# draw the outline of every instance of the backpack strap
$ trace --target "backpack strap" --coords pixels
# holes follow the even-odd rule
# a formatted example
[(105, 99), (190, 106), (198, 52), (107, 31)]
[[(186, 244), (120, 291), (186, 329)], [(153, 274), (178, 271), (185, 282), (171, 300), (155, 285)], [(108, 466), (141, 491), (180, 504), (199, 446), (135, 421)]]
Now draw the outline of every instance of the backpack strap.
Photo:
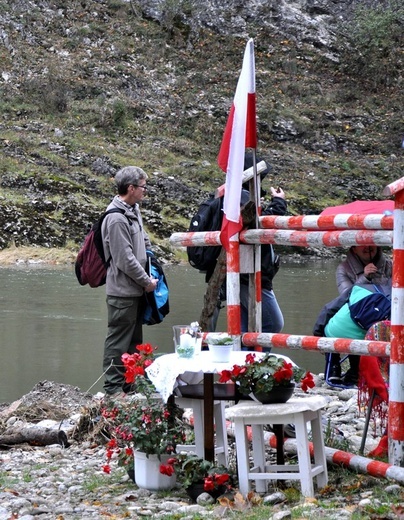
[[(134, 225), (130, 218), (126, 215), (126, 211), (124, 209), (118, 208), (112, 208), (110, 209), (105, 211), (103, 215), (101, 216), (99, 224), (101, 236), (101, 240), (102, 238), (102, 225), (104, 220), (107, 215), (114, 213), (120, 213), (125, 216), (130, 226)], [(105, 264), (106, 269), (108, 269), (111, 261), (112, 259), (112, 255), (110, 255)], [(103, 246), (103, 239), (102, 241), (102, 248)]]
[(111, 208), (111, 209), (105, 211), (105, 213), (101, 216), (102, 222), (106, 216), (112, 213), (120, 213), (124, 215), (127, 218), (129, 225), (132, 225), (131, 219), (126, 215), (126, 211), (124, 209), (118, 208)]

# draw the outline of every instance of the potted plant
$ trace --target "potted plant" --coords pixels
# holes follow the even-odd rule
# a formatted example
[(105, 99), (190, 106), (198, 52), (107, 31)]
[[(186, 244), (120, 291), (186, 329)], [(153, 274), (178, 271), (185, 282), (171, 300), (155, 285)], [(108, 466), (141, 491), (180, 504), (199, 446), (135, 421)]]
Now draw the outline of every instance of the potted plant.
[(286, 402), (292, 395), (296, 384), (300, 383), (302, 390), (306, 392), (309, 388), (313, 388), (315, 385), (312, 374), (287, 361), (282, 357), (269, 353), (259, 359), (253, 352), (246, 355), (245, 364), (240, 366), (235, 364), (231, 370), (223, 370), (220, 374), (219, 382), (224, 383), (231, 381), (235, 383), (238, 391), (241, 395), (248, 396), (261, 403)]
[(232, 337), (225, 333), (209, 333), (206, 337), (206, 342), (207, 340), (209, 350), (211, 353), (212, 361), (220, 363), (221, 362), (228, 362), (230, 358), (231, 352), (233, 349), (233, 345), (234, 341)]
[(168, 459), (167, 463), (160, 466), (160, 472), (166, 475), (171, 475), (175, 473), (178, 483), (180, 483), (192, 500), (195, 501), (199, 495), (205, 492), (209, 494), (216, 499), (232, 488), (231, 484), (232, 480), (227, 468), (202, 459), (195, 455), (187, 453), (181, 453)]
[(172, 488), (175, 484), (175, 475), (170, 478), (160, 473), (160, 464), (165, 462), (175, 451), (177, 443), (184, 443), (186, 427), (182, 420), (182, 412), (178, 406), (170, 402), (164, 403), (154, 386), (145, 375), (145, 368), (153, 362), (154, 348), (147, 344), (137, 346), (138, 352), (131, 355), (125, 353), (121, 358), (125, 366), (125, 378), (127, 383), (134, 383), (136, 393), (126, 400), (114, 401), (104, 407), (102, 415), (108, 421), (111, 438), (107, 446), (107, 459), (108, 463), (103, 470), (109, 473), (110, 467), (109, 463), (113, 457), (118, 459), (118, 464), (126, 468), (129, 474), (134, 468), (134, 479), (138, 487), (154, 490)]

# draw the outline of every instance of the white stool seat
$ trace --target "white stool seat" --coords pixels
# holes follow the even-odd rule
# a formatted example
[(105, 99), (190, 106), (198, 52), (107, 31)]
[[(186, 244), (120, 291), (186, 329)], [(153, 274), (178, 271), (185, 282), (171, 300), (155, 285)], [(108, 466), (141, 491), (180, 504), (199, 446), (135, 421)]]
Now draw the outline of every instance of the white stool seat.
[[(313, 477), (315, 477), (319, 488), (324, 487), (328, 481), (328, 477), (321, 421), (321, 409), (325, 407), (327, 402), (325, 398), (317, 396), (299, 398), (293, 396), (287, 403), (281, 403), (264, 405), (253, 402), (245, 401), (226, 409), (226, 416), (234, 421), (239, 485), (240, 493), (245, 496), (250, 490), (250, 481), (255, 480), (256, 492), (266, 492), (268, 480), (300, 480), (302, 493), (305, 497), (314, 497)], [(298, 464), (282, 465), (270, 464), (266, 462), (263, 428), (267, 424), (275, 425), (294, 424), (295, 428), (298, 459)], [(250, 468), (249, 455), (249, 443), (247, 435), (247, 426), (252, 426), (252, 444), (253, 466)], [(311, 465), (309, 440), (308, 435), (308, 422), (311, 426), (314, 461)]]

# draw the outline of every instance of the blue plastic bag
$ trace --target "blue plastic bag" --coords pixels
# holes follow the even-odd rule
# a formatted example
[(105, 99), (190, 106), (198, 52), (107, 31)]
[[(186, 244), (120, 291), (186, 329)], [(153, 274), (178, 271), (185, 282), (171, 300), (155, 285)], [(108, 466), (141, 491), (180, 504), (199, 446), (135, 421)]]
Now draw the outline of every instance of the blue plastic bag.
[(149, 275), (158, 280), (156, 288), (153, 292), (145, 293), (146, 305), (143, 317), (143, 323), (147, 325), (152, 325), (161, 323), (166, 315), (169, 313), (169, 291), (167, 281), (162, 267), (152, 252), (147, 251), (148, 258), (146, 271), (147, 271)]

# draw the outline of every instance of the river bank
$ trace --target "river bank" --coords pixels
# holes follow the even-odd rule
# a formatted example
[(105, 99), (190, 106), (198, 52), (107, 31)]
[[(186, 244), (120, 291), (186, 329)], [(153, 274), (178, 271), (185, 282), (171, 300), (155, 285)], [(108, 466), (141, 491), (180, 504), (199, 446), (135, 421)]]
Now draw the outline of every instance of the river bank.
[[(31, 246), (19, 246), (11, 245), (10, 247), (0, 250), (0, 265), (8, 266), (24, 264), (67, 265), (74, 265), (79, 248), (51, 248)], [(346, 253), (346, 248), (338, 248), (328, 249), (324, 248), (316, 250), (310, 249), (310, 254), (301, 254), (295, 251), (293, 252), (289, 251), (281, 255), (281, 260), (326, 259), (335, 259)], [(178, 258), (174, 262), (187, 261), (186, 255), (178, 254)], [(167, 262), (173, 262), (172, 254), (170, 259), (166, 259)], [(277, 246), (277, 252), (281, 251), (281, 247)]]
[(74, 264), (78, 251), (77, 249), (73, 250), (66, 248), (50, 248), (30, 246), (23, 246), (17, 247), (13, 245), (8, 248), (0, 250), (0, 265), (6, 266), (24, 264), (37, 264), (42, 263), (48, 265), (69, 265)]
[[(37, 384), (30, 393), (8, 406), (0, 405), (0, 436), (8, 427), (21, 428), (28, 423), (66, 429), (68, 438), (68, 448), (57, 444), (42, 446), (24, 444), (0, 447), (0, 520), (14, 518), (51, 520), (58, 519), (68, 520), (109, 516), (118, 519), (128, 518), (179, 519), (227, 517), (236, 518), (242, 515), (249, 519), (303, 518), (318, 519), (377, 518), (373, 515), (378, 511), (378, 519), (400, 519), (404, 502), (404, 487), (396, 482), (374, 477), (334, 465), (329, 465), (329, 482), (327, 487), (316, 495), (316, 499), (304, 500), (298, 492), (299, 485), (289, 483), (286, 489), (270, 488), (265, 496), (239, 501), (231, 496), (227, 508), (219, 504), (191, 504), (183, 490), (177, 489), (161, 495), (138, 489), (123, 470), (113, 463), (111, 474), (103, 473), (103, 467), (106, 462), (105, 438), (100, 427), (101, 394), (93, 395), (80, 392), (76, 387), (44, 381)], [(328, 404), (323, 414), (325, 445), (350, 452), (357, 452), (363, 435), (364, 413), (358, 408), (357, 389), (337, 390), (327, 387), (320, 374), (316, 379), (316, 386), (311, 392), (325, 396)], [(379, 439), (369, 431), (364, 455), (377, 445)], [(234, 441), (229, 428), (229, 442), (232, 465), (234, 470)], [(286, 452), (287, 459), (294, 460), (294, 454)]]

